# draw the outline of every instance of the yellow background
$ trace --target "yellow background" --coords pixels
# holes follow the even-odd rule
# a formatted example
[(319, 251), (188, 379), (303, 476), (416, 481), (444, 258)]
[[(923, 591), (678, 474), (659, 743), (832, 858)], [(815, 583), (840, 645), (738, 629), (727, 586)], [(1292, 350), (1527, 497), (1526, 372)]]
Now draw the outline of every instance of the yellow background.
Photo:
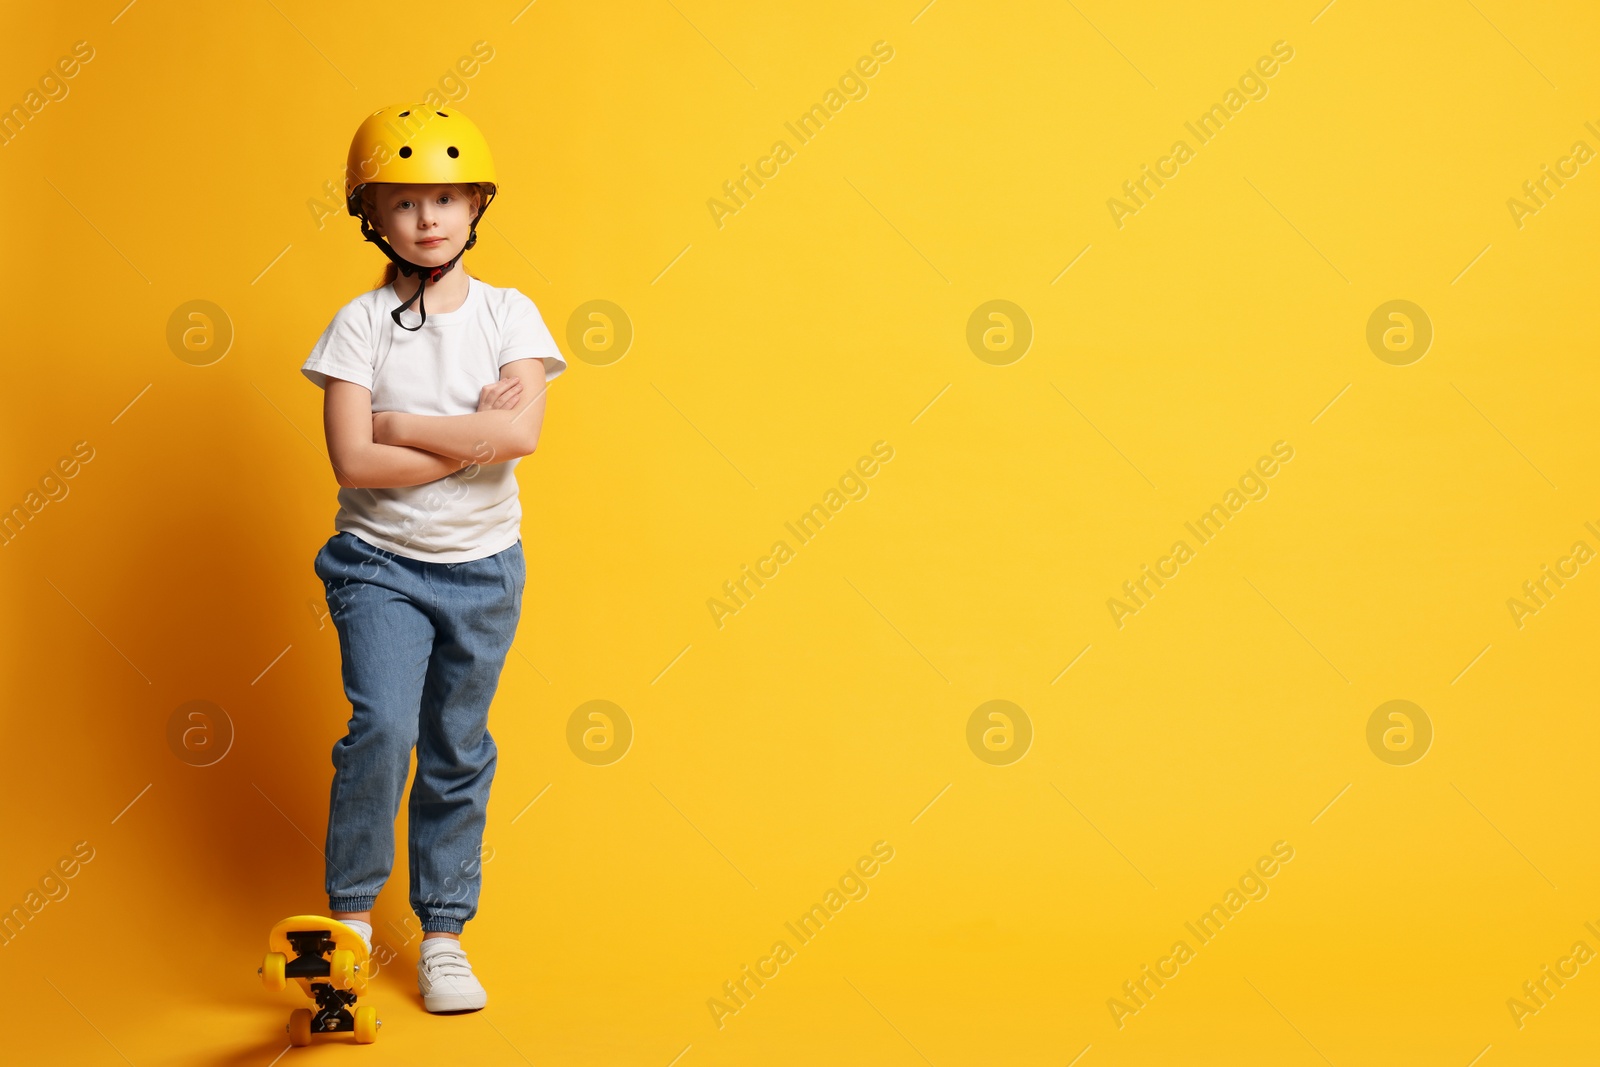
[[(1600, 177), (1592, 162), (1519, 230), (1505, 203), (1600, 122), (1593, 7), (1504, 3), (1175, 5), (910, 3), (316, 4), (295, 0), (221, 8), (112, 3), (22, 12), (0, 44), (9, 103), (83, 38), (96, 55), (0, 154), (9, 307), (1, 503), (18, 504), (80, 439), (95, 455), (0, 553), (7, 616), (0, 906), (11, 907), (79, 840), (96, 855), (0, 954), (12, 1062), (268, 1065), (296, 996), (264, 993), (254, 972), (274, 920), (321, 907), (330, 748), (345, 726), (337, 641), (311, 563), (336, 509), (316, 391), (297, 369), (337, 307), (373, 285), (384, 262), (348, 216), (310, 211), (364, 114), (425, 92), (481, 39), (495, 50), (456, 101), (489, 137), (503, 184), (467, 265), (532, 297), (563, 346), (572, 310), (600, 298), (626, 309), (636, 340), (612, 366), (577, 360), (553, 386), (540, 450), (520, 465), (528, 575), (522, 622), (490, 720), (500, 750), (480, 911), (464, 940), (491, 1001), (473, 1016), (429, 1017), (416, 996), (402, 843), (375, 937), (399, 953), (373, 986), (385, 1028), (369, 1050), (294, 1049), (280, 1062), (674, 1064), (1561, 1064), (1595, 1058), (1600, 968), (1590, 963), (1519, 1030), (1505, 1003), (1599, 924), (1594, 639), (1600, 583), (1592, 562), (1519, 630), (1505, 603), (1600, 522), (1592, 316)], [(1269, 487), (1120, 630), (1105, 604), (1280, 439), (1296, 450)], [(705, 605), (879, 439), (895, 449), (870, 486), (719, 631)], [(868, 87), (720, 230), (705, 204), (880, 39), (895, 49)], [(1279, 840), (1296, 850), (1269, 887), (1121, 1029), (1106, 1006)], [(1281, 39), (1295, 58), (1121, 230), (1105, 205)], [(880, 839), (895, 858), (721, 1030), (706, 1005)], [(1425, 308), (1436, 337), (1420, 362), (1391, 367), (1366, 347), (1367, 317), (1392, 298)], [(566, 745), (568, 715), (595, 698), (623, 707), (636, 736), (619, 763), (587, 766)], [(966, 346), (967, 317), (992, 298), (1023, 307), (1036, 334), (1023, 359), (993, 367)], [(1436, 734), (1424, 759), (1392, 767), (1367, 747), (1367, 719), (1391, 698), (1423, 707)], [(222, 707), (237, 734), (219, 763), (191, 767), (167, 746), (168, 719), (191, 699)], [(967, 718), (995, 698), (1021, 706), (1035, 734), (1021, 761), (993, 767), (967, 747)], [(192, 366), (165, 341), (173, 310), (199, 298), (222, 307), (237, 336), (220, 362)]]

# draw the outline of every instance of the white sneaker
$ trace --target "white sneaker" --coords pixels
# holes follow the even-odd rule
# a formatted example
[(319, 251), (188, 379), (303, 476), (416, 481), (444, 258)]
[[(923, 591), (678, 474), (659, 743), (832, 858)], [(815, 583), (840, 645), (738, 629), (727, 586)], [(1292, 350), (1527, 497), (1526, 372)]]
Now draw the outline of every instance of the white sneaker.
[(485, 989), (474, 975), (464, 952), (452, 938), (428, 939), (429, 945), (442, 943), (445, 947), (428, 951), (418, 959), (418, 981), (425, 1007), (430, 1012), (441, 1012), (482, 1009), (486, 1004), (487, 996)]

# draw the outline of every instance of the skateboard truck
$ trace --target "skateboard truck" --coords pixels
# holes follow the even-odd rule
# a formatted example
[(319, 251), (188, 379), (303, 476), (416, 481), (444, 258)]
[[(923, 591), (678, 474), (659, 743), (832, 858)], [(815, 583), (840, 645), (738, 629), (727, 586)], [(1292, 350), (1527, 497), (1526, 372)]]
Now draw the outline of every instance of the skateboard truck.
[(334, 920), (316, 916), (296, 916), (278, 923), (268, 941), (272, 948), (258, 972), (268, 990), (284, 990), (289, 980), (297, 980), (318, 1008), (294, 1010), (286, 1027), (292, 1045), (309, 1045), (313, 1034), (352, 1033), (359, 1044), (375, 1041), (380, 1023), (373, 1005), (356, 1006), (357, 997), (366, 992), (367, 978), (362, 966), (371, 958), (356, 932)]

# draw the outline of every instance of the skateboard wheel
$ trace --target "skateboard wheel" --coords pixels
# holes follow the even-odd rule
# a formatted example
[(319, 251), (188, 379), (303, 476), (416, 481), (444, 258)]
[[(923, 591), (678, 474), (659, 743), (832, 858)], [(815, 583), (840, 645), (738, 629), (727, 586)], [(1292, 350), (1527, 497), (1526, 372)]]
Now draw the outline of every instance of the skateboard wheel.
[(285, 954), (278, 952), (269, 952), (265, 957), (264, 962), (260, 970), (263, 983), (266, 989), (273, 992), (282, 991), (286, 986), (285, 970), (287, 961)]
[(357, 1043), (373, 1043), (377, 1037), (378, 1021), (376, 1007), (368, 1004), (357, 1007), (354, 1016), (354, 1038)]
[(355, 982), (355, 956), (353, 952), (345, 949), (337, 949), (331, 954), (329, 982), (337, 989), (349, 989)]
[(291, 1044), (295, 1046), (308, 1046), (311, 1042), (311, 1031), (312, 1013), (310, 1009), (294, 1009), (291, 1014), (289, 1023), (287, 1027)]

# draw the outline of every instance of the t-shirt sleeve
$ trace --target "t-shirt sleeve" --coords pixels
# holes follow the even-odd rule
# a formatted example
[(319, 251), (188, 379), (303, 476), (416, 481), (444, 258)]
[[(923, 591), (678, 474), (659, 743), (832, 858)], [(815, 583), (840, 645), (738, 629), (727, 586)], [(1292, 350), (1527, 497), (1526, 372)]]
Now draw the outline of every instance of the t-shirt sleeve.
[(358, 306), (348, 305), (338, 312), (319, 338), (300, 370), (320, 389), (326, 389), (328, 377), (346, 380), (371, 390), (372, 386), (374, 353), (366, 317)]
[(504, 328), (502, 348), (496, 364), (501, 367), (512, 361), (530, 358), (541, 358), (544, 362), (546, 381), (551, 381), (567, 368), (567, 363), (533, 301), (522, 292), (512, 289), (508, 295), (506, 324)]

